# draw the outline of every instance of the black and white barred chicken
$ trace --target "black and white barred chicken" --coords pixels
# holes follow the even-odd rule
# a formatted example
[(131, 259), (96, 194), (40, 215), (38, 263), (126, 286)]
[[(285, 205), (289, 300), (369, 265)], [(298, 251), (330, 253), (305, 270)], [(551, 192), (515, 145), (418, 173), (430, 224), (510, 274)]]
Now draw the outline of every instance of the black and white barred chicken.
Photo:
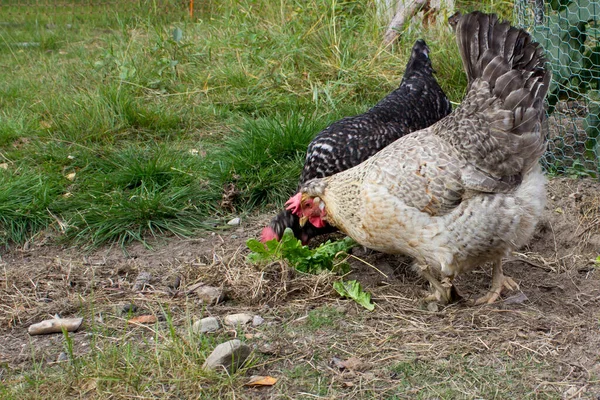
[[(330, 176), (359, 164), (399, 138), (411, 132), (425, 128), (438, 121), (451, 112), (451, 104), (434, 77), (434, 71), (429, 55), (430, 51), (424, 40), (417, 40), (414, 45), (400, 86), (367, 112), (357, 116), (344, 118), (332, 124), (319, 133), (309, 145), (298, 188), (311, 179)], [(300, 226), (298, 217), (289, 210), (283, 210), (262, 230), (261, 241), (280, 239), (287, 226), (292, 229), (295, 236), (305, 243), (315, 236), (336, 231), (338, 229), (325, 223), (316, 226), (310, 223)]]

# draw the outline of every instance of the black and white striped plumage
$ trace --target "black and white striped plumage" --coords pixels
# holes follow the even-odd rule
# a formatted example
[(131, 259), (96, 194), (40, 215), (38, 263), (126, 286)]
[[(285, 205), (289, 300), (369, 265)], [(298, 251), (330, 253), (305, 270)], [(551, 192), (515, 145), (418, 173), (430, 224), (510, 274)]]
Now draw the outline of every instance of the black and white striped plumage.
[[(299, 183), (299, 187), (310, 179), (330, 176), (359, 164), (399, 138), (411, 132), (425, 128), (438, 121), (451, 112), (451, 106), (449, 101), (433, 75), (434, 71), (429, 56), (429, 49), (423, 40), (416, 40), (400, 86), (367, 112), (357, 116), (344, 118), (332, 124), (319, 133), (308, 146), (306, 159)], [(337, 229), (329, 226), (317, 228), (308, 223), (300, 227), (298, 217), (286, 210), (279, 213), (262, 232), (262, 241), (281, 237), (285, 228), (290, 227), (294, 232), (295, 236), (305, 242), (317, 235), (332, 232)]]

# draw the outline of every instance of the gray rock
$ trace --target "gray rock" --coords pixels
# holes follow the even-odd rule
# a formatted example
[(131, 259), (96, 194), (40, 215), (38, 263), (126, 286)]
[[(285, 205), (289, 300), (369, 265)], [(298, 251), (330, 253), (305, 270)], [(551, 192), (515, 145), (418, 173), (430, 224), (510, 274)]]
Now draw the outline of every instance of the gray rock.
[(194, 333), (206, 333), (213, 332), (217, 331), (220, 327), (220, 323), (216, 317), (207, 317), (197, 321), (193, 324), (192, 329)]
[(202, 368), (207, 370), (214, 369), (221, 367), (233, 372), (244, 364), (251, 352), (251, 348), (240, 341), (240, 340), (235, 339), (223, 343), (217, 346), (207, 358), (202, 367)]
[(202, 285), (194, 290), (194, 292), (203, 303), (212, 304), (216, 304), (224, 300), (225, 296), (223, 290), (220, 288), (204, 285)]
[(133, 303), (127, 303), (129, 304), (124, 304), (121, 308), (120, 313), (123, 314), (135, 313), (138, 309), (138, 307)]
[(138, 275), (133, 285), (132, 291), (140, 291), (144, 289), (146, 285), (150, 283), (151, 278), (151, 274), (147, 272), (143, 271), (138, 274)]
[(239, 314), (233, 314), (227, 315), (224, 319), (224, 324), (231, 326), (245, 325), (253, 321), (253, 316), (249, 314), (241, 313), (237, 313)]
[(264, 322), (264, 320), (261, 316), (257, 315), (256, 315), (253, 317), (252, 324), (255, 327), (262, 325)]
[(168, 288), (173, 290), (177, 290), (181, 284), (181, 280), (180, 276), (176, 275), (171, 275), (164, 278), (163, 282)]
[(65, 352), (61, 352), (58, 356), (57, 358), (57, 362), (63, 362), (68, 360), (68, 356)]
[(235, 226), (240, 225), (241, 221), (242, 220), (238, 217), (236, 217), (227, 222), (227, 224), (231, 226)]

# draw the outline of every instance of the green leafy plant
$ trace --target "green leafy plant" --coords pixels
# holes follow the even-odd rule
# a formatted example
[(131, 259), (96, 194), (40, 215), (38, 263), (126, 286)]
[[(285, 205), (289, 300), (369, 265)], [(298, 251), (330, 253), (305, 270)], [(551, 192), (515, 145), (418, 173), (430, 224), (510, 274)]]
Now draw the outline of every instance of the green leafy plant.
[(371, 297), (370, 293), (363, 291), (363, 290), (359, 282), (355, 280), (347, 281), (340, 280), (333, 283), (333, 287), (342, 297), (346, 297), (352, 299), (365, 308), (370, 311), (374, 310), (374, 305), (371, 301)]
[[(349, 266), (346, 260), (347, 252), (358, 244), (352, 239), (347, 237), (339, 241), (333, 242), (329, 240), (314, 249), (310, 249), (295, 237), (291, 229), (287, 227), (280, 241), (274, 240), (268, 241), (264, 244), (255, 239), (249, 239), (246, 244), (252, 252), (248, 256), (248, 260), (253, 263), (266, 263), (286, 258), (297, 271), (306, 273), (317, 274), (326, 270), (344, 273), (349, 272)], [(341, 296), (350, 298), (370, 311), (374, 309), (374, 305), (370, 302), (370, 294), (363, 291), (358, 281), (345, 281), (341, 280), (334, 283), (333, 287)]]
[(280, 259), (287, 259), (296, 270), (306, 273), (316, 274), (326, 271), (339, 271), (343, 273), (348, 271), (349, 267), (345, 259), (347, 255), (347, 251), (356, 245), (355, 241), (348, 237), (336, 242), (327, 241), (314, 249), (309, 249), (308, 246), (302, 245), (301, 241), (296, 239), (291, 229), (287, 228), (282, 236), (281, 241), (273, 240), (268, 241), (264, 244), (255, 239), (248, 239), (247, 244), (248, 248), (253, 251), (248, 256), (249, 261), (256, 263), (260, 263), (269, 262)]

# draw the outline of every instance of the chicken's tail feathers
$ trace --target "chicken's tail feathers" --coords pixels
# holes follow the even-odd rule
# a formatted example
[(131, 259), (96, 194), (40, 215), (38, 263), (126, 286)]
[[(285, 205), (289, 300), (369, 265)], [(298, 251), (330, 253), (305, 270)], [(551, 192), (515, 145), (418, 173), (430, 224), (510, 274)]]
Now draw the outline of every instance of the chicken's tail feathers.
[(409, 78), (415, 74), (425, 74), (429, 75), (434, 73), (430, 56), (430, 50), (426, 43), (423, 39), (418, 39), (414, 44), (412, 48), (410, 57), (405, 69), (403, 79)]
[(488, 82), (497, 92), (509, 95), (517, 88), (525, 86), (530, 93), (532, 102), (545, 97), (552, 72), (546, 67), (546, 59), (543, 48), (533, 40), (530, 34), (523, 29), (510, 26), (509, 22), (499, 20), (495, 14), (487, 14), (477, 11), (464, 15), (456, 14), (449, 19), (451, 25), (455, 27), (457, 41), (465, 70), (470, 84), (475, 80), (480, 78)]
[(470, 154), (477, 171), (491, 175), (496, 179), (510, 177), (520, 177), (536, 163), (546, 149), (546, 141), (540, 125), (545, 115), (544, 102), (551, 77), (551, 73), (542, 47), (534, 41), (527, 31), (512, 26), (507, 22), (500, 21), (496, 15), (474, 12), (464, 15), (454, 15), (449, 22), (455, 27), (458, 46), (469, 82), (468, 93), (463, 103), (468, 105), (462, 111), (487, 121), (489, 131), (476, 133), (470, 142), (473, 146), (464, 143), (460, 144)]

